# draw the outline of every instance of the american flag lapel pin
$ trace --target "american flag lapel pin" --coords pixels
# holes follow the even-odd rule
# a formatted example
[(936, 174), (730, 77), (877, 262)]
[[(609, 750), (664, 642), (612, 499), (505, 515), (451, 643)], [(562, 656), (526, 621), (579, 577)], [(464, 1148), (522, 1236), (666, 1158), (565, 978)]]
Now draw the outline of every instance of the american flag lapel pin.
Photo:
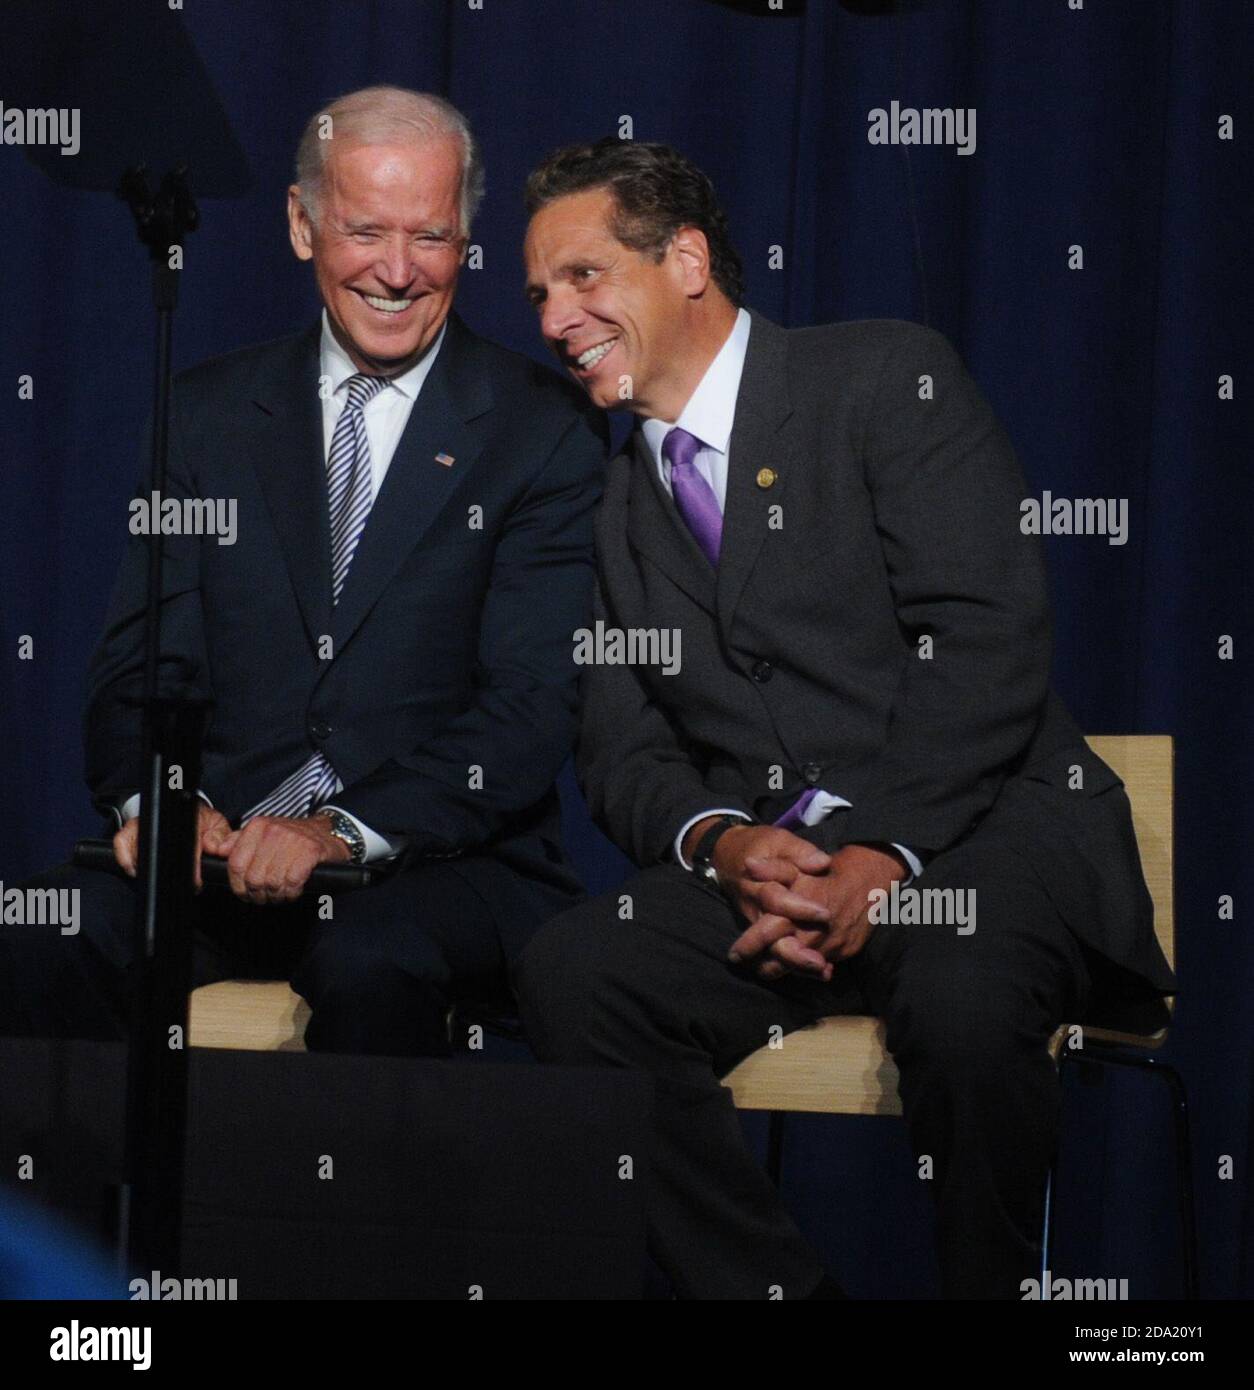
[(454, 464), (455, 460), (453, 456), (442, 452), (435, 455), (435, 461), (445, 467), (450, 467)]

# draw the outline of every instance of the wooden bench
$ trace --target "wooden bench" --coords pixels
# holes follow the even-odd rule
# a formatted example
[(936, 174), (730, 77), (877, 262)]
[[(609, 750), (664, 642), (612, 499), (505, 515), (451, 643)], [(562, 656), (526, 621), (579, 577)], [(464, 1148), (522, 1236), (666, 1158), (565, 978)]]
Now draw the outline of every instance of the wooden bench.
[[(749, 1056), (724, 1078), (739, 1108), (764, 1111), (873, 1115), (901, 1115), (897, 1068), (884, 1047), (882, 1023), (873, 1017), (832, 1016), (809, 1028), (788, 1034), (777, 1048), (766, 1046)], [(1154, 904), (1155, 930), (1167, 961), (1174, 966), (1174, 935), (1172, 857), (1172, 739), (1168, 736), (1093, 736), (1086, 741), (1123, 781), (1132, 806), (1134, 824), (1146, 880)], [(1085, 1027), (1082, 1042), (1127, 1045), (1153, 1050), (1166, 1040), (1166, 1028), (1146, 1036)], [(1064, 1023), (1054, 1034), (1049, 1047), (1056, 1060), (1070, 1026)]]
[[(840, 1016), (787, 1036), (780, 1048), (765, 1047), (742, 1062), (725, 1079), (741, 1109), (857, 1114), (900, 1114), (896, 1069), (883, 1044), (883, 1028), (877, 1019), (861, 1016)], [(1145, 874), (1154, 901), (1156, 930), (1169, 963), (1174, 955), (1172, 903), (1171, 738), (1164, 736), (1114, 736), (1089, 738), (1090, 745), (1124, 781), (1131, 803)], [(260, 1050), (304, 1051), (303, 1033), (311, 1010), (286, 982), (232, 980), (201, 987), (191, 994), (189, 1040), (192, 1046)], [(1088, 1030), (1086, 1037), (1153, 1048), (1166, 1033), (1146, 1037)], [(1056, 1056), (1064, 1031), (1060, 1029), (1052, 1045)]]

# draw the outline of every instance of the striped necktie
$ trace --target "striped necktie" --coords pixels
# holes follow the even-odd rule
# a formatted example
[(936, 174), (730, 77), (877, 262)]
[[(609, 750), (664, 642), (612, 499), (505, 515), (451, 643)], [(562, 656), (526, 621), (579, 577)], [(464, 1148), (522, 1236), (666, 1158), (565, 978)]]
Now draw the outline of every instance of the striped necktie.
[[(363, 411), (366, 404), (389, 384), (386, 378), (357, 374), (347, 381), (347, 401), (336, 422), (327, 459), (331, 541), (333, 603), (337, 605), (358, 543), (373, 502), (372, 468)], [(324, 755), (318, 751), (242, 817), (241, 825), (258, 815), (282, 817), (305, 816), (342, 788), (342, 782)]]
[(331, 532), (333, 599), (338, 603), (357, 543), (369, 514), (373, 499), (371, 459), (363, 412), (365, 405), (388, 384), (386, 378), (356, 374), (347, 383), (347, 402), (336, 422), (327, 462)]

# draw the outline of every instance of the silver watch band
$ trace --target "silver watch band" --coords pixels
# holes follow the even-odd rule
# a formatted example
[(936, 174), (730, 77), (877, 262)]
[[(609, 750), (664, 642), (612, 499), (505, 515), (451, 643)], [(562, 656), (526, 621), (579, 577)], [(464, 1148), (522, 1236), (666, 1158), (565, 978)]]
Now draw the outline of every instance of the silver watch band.
[(317, 813), (329, 819), (331, 833), (347, 845), (350, 852), (350, 861), (357, 866), (365, 861), (366, 846), (364, 838), (356, 825), (343, 812), (330, 808), (323, 808)]

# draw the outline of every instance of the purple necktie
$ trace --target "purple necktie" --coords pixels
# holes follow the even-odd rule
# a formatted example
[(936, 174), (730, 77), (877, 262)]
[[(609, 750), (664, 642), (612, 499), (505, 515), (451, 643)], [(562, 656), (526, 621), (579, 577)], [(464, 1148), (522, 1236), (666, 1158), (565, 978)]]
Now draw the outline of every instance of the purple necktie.
[[(683, 428), (674, 427), (665, 436), (662, 446), (663, 455), (671, 463), (671, 485), (676, 506), (702, 551), (713, 566), (717, 567), (721, 543), (722, 517), (717, 498), (709, 484), (695, 467), (694, 459), (703, 442)], [(801, 823), (805, 812), (818, 793), (819, 788), (810, 788), (773, 823), (778, 827), (790, 828)]]
[(795, 826), (803, 823), (804, 814), (820, 790), (812, 787), (803, 793), (774, 823), (774, 827), (790, 829)]
[(671, 464), (671, 486), (677, 509), (711, 565), (717, 567), (721, 543), (722, 515), (716, 495), (707, 481), (697, 470), (694, 461), (696, 455), (703, 446), (701, 440), (682, 428), (674, 427), (664, 436), (662, 454)]

